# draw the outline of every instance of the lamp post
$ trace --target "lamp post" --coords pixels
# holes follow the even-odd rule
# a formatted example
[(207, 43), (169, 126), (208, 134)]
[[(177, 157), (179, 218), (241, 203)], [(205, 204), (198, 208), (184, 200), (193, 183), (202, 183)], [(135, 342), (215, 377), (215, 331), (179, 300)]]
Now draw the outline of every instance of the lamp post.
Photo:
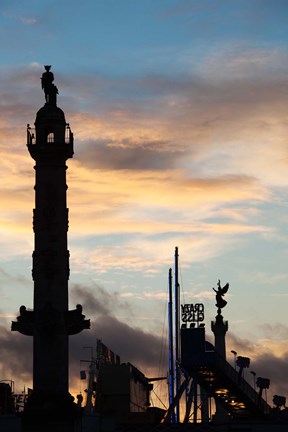
[(253, 380), (254, 390), (256, 390), (256, 372), (252, 371), (249, 372), (253, 375)]
[(233, 350), (231, 350), (231, 352), (234, 356), (234, 367), (236, 371), (237, 359), (236, 361), (237, 357), (237, 352)]

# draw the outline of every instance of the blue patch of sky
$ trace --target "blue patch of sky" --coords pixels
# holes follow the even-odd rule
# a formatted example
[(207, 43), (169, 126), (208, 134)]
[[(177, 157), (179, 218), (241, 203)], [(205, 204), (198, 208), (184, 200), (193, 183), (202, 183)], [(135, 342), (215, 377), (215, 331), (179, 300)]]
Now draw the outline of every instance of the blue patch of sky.
[[(266, 1), (260, 9), (257, 1), (234, 1), (233, 3), (225, 1), (193, 1), (189, 2), (172, 0), (145, 1), (125, 0), (86, 1), (81, 3), (74, 1), (36, 1), (12, 2), (2, 7), (1, 21), (2, 25), (2, 37), (7, 32), (5, 40), (14, 37), (15, 42), (4, 45), (2, 38), (2, 61), (24, 63), (34, 62), (55, 64), (64, 71), (74, 69), (82, 72), (86, 70), (113, 75), (161, 73), (170, 74), (186, 71), (221, 47), (222, 42), (226, 45), (237, 41), (242, 43), (251, 41), (257, 44), (276, 42), (283, 43), (287, 36), (287, 26), (283, 24), (287, 16), (287, 7), (280, 0), (280, 7), (273, 6)], [(36, 17), (36, 24), (28, 22)], [(172, 11), (177, 7), (178, 13)]]
[[(287, 260), (287, 243), (281, 243), (278, 238), (274, 238), (261, 233), (250, 233), (245, 235), (243, 234), (229, 253), (215, 258), (213, 264), (221, 273), (221, 268), (232, 275), (230, 277), (235, 278), (235, 271), (240, 273), (243, 272), (243, 278), (245, 278), (245, 273), (249, 278), (255, 274), (261, 274), (266, 273), (271, 275), (277, 275), (285, 272)], [(266, 284), (270, 284), (269, 279)]]
[(154, 242), (164, 241), (170, 238), (178, 237), (183, 236), (183, 232), (176, 232), (171, 231), (158, 234), (152, 234), (132, 233), (120, 233), (122, 234), (113, 233), (113, 236), (110, 234), (82, 236), (81, 237), (75, 236), (71, 232), (69, 239), (70, 248), (72, 251), (74, 247), (78, 247), (85, 246), (85, 249), (94, 249), (98, 247), (98, 246), (103, 247), (107, 246), (110, 247), (113, 243), (113, 246), (123, 246), (127, 245), (131, 241), (138, 241), (140, 245), (142, 240)]
[[(216, 207), (215, 209), (215, 213), (211, 216), (201, 218), (203, 221), (213, 223), (221, 223), (229, 221), (245, 225), (247, 222), (252, 225), (266, 225), (267, 220), (267, 211), (275, 216), (275, 206), (271, 207), (271, 202), (267, 203), (260, 201), (252, 200), (250, 202), (246, 200), (237, 204), (229, 203), (228, 208), (228, 213), (219, 215)], [(231, 210), (239, 211), (240, 215), (242, 215), (245, 219), (242, 223), (241, 220), (234, 220), (230, 213)], [(219, 210), (225, 210), (227, 206), (223, 205)], [(256, 213), (251, 213), (252, 208), (258, 211)], [(272, 225), (274, 226), (275, 220), (274, 220)], [(244, 211), (246, 207), (247, 211)]]
[(93, 235), (77, 237), (73, 236), (73, 232), (70, 237), (70, 242), (69, 240), (70, 245), (77, 246), (85, 246), (85, 249), (95, 249), (99, 244), (101, 247), (110, 246), (113, 242), (113, 245), (127, 245), (127, 238), (131, 239), (134, 235), (139, 238), (139, 234), (121, 234), (113, 233), (113, 237), (111, 234), (105, 235), (107, 234), (101, 235)]

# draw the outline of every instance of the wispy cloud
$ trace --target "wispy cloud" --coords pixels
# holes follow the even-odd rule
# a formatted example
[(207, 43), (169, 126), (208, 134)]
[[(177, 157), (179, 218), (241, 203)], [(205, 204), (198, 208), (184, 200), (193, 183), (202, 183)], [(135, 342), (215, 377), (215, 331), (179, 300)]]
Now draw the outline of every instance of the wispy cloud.
[(37, 23), (37, 19), (33, 17), (20, 17), (20, 20), (23, 24), (28, 25), (33, 25)]
[[(59, 88), (58, 105), (64, 110), (75, 136), (75, 158), (68, 161), (69, 238), (71, 254), (72, 303), (83, 302), (85, 314), (92, 317), (93, 329), (71, 339), (71, 377), (78, 375), (83, 343), (89, 345), (98, 337), (104, 337), (111, 348), (147, 371), (155, 369), (156, 358), (161, 348), (160, 339), (152, 333), (159, 324), (159, 305), (166, 303), (162, 276), (171, 265), (171, 253), (176, 243), (181, 251), (183, 269), (189, 276), (190, 296), (207, 304), (207, 315), (211, 314), (212, 294), (205, 290), (223, 274), (237, 285), (238, 293), (231, 293), (237, 300), (234, 319), (243, 326), (256, 317), (247, 311), (247, 294), (267, 306), (267, 299), (277, 301), (277, 295), (285, 295), (286, 274), (279, 262), (288, 251), (285, 243), (287, 171), (287, 77), (288, 55), (286, 45), (287, 2), (279, 0), (276, 8), (272, 1), (258, 0), (229, 2), (179, 1), (170, 7), (161, 2), (151, 9), (145, 3), (142, 26), (137, 20), (129, 21), (142, 35), (142, 40), (127, 37), (127, 32), (118, 31), (125, 21), (118, 18), (111, 32), (105, 21), (86, 25), (90, 20), (101, 17), (105, 6), (89, 16), (96, 3), (80, 11), (70, 3), (70, 20), (58, 11), (33, 2), (33, 8), (4, 0), (1, 4), (1, 48), (17, 66), (2, 66), (0, 80), (0, 162), (1, 168), (0, 255), (6, 272), (1, 272), (2, 321), (20, 307), (13, 308), (12, 298), (31, 298), (32, 289), (26, 290), (31, 268), (31, 253), (34, 247), (31, 221), (34, 204), (34, 164), (26, 149), (26, 123), (33, 125), (36, 110), (45, 103), (39, 80), (43, 71), (42, 61), (53, 63), (56, 84)], [(263, 341), (230, 337), (231, 347), (253, 356), (260, 374), (272, 373), (273, 361), (278, 368), (286, 358), (284, 329), (265, 328)], [(20, 335), (11, 335), (4, 325), (0, 330), (2, 361), (7, 363), (11, 374), (18, 370), (16, 360), (22, 351), (30, 362), (31, 341)], [(31, 366), (26, 361), (18, 376), (26, 379), (31, 373)], [(264, 254), (273, 247), (273, 257), (265, 260)], [(143, 7), (141, 1), (132, 6), (134, 13)], [(129, 2), (122, 1), (120, 6), (125, 18), (125, 7)], [(74, 40), (76, 16), (78, 29), (84, 23)], [(275, 318), (277, 312), (269, 312), (269, 322)], [(265, 368), (265, 351), (268, 356), (267, 364), (272, 370)], [(133, 312), (142, 307), (137, 319)], [(66, 49), (58, 52), (56, 44)], [(272, 342), (276, 332), (279, 338)]]

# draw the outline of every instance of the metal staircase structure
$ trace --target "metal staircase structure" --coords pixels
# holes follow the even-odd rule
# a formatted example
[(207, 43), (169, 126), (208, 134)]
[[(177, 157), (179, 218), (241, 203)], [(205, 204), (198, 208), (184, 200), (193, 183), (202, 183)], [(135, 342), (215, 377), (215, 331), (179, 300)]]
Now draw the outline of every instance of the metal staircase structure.
[(185, 374), (196, 380), (199, 385), (205, 389), (209, 397), (212, 397), (221, 404), (226, 411), (236, 419), (262, 419), (268, 416), (271, 412), (271, 408), (261, 396), (248, 383), (219, 353), (211, 350), (210, 344), (206, 344), (205, 339), (205, 328), (181, 328), (181, 367), (185, 370)]

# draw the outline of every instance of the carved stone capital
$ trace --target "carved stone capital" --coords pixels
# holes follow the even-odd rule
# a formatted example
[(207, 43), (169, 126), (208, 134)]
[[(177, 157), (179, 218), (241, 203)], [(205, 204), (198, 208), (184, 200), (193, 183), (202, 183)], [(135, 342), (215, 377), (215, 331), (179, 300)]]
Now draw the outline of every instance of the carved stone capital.
[(68, 335), (73, 335), (78, 333), (85, 329), (90, 329), (90, 320), (85, 320), (85, 315), (82, 314), (82, 307), (79, 303), (74, 310), (68, 311), (66, 318), (67, 331)]
[(20, 332), (20, 333), (25, 335), (32, 336), (34, 335), (35, 323), (35, 318), (34, 311), (27, 311), (25, 306), (22, 305), (20, 308), (20, 314), (17, 318), (17, 321), (12, 321), (11, 330)]

